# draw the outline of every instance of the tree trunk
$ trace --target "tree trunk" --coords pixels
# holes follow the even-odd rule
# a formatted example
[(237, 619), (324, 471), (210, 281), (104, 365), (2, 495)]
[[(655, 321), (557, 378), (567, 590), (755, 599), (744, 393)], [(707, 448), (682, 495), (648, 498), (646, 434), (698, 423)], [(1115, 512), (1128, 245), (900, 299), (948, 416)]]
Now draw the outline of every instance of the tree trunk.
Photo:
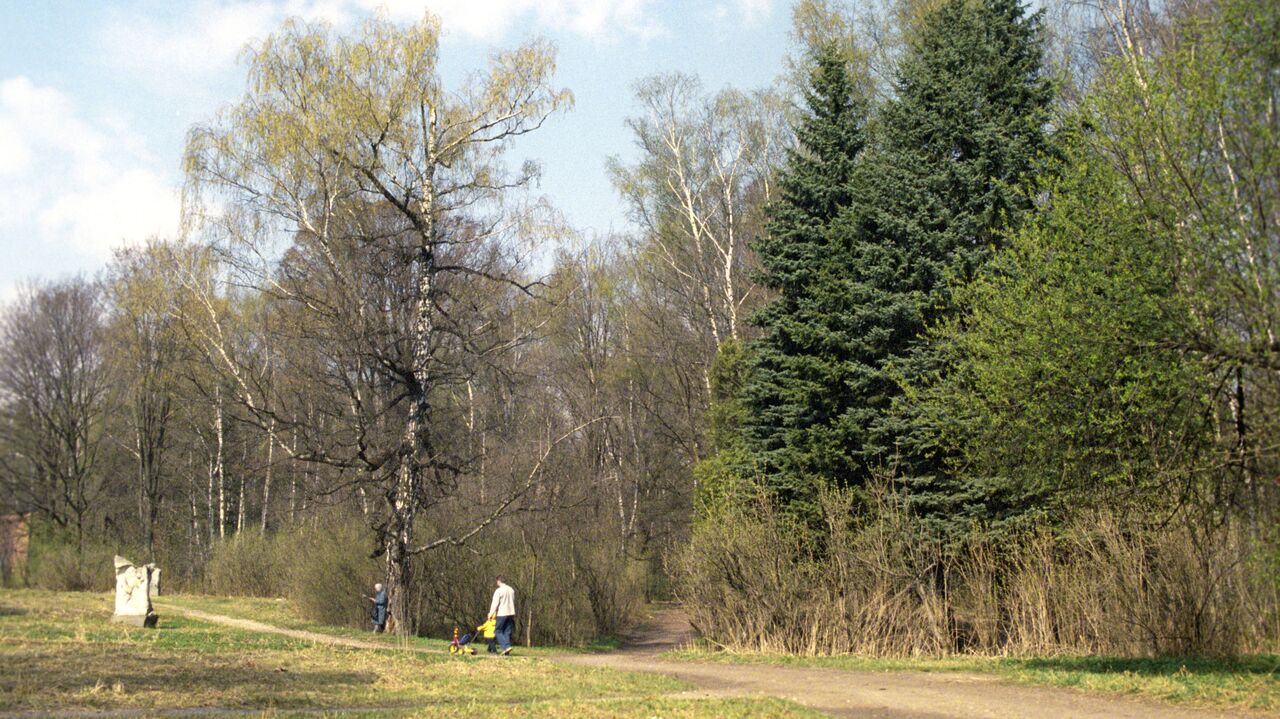
[(411, 538), (410, 532), (404, 527), (399, 527), (396, 531), (387, 533), (387, 569), (388, 609), (394, 620), (394, 634), (402, 636), (412, 636), (416, 634), (416, 618), (410, 610), (409, 590), (412, 585), (412, 558), (407, 541)]
[[(410, 613), (408, 593), (412, 585), (412, 566), (413, 534), (426, 462), (431, 456), (429, 437), (431, 376), (429, 370), (431, 358), (431, 341), (434, 330), (434, 284), (436, 269), (434, 258), (435, 225), (433, 183), (427, 179), (416, 223), (419, 233), (419, 244), (416, 255), (416, 316), (412, 331), (413, 373), (407, 422), (402, 436), (394, 497), (391, 502), (392, 518), (384, 540), (387, 549), (389, 604), (396, 618), (395, 631), (397, 635), (408, 636), (416, 633), (416, 617)], [(434, 150), (429, 140), (427, 154), (434, 161)], [(432, 110), (429, 124), (434, 127), (435, 117)]]
[(269, 422), (268, 429), (267, 463), (266, 465), (263, 486), (260, 531), (265, 534), (267, 527), (268, 511), (273, 474), (273, 466), (275, 437), (274, 432), (275, 421), (273, 417)]
[(1249, 455), (1250, 449), (1248, 439), (1249, 428), (1245, 415), (1245, 393), (1243, 371), (1242, 367), (1237, 366), (1234, 371), (1234, 386), (1230, 404), (1235, 434), (1235, 445), (1234, 450), (1243, 482), (1245, 496), (1242, 503), (1246, 505), (1246, 515), (1251, 533), (1256, 535), (1258, 530), (1257, 508), (1258, 501), (1252, 464)]
[(413, 531), (419, 499), (420, 482), (423, 469), (421, 459), (428, 456), (423, 425), (428, 412), (426, 392), (419, 386), (415, 394), (402, 440), (400, 465), (398, 469), (395, 492), (391, 507), (392, 514), (385, 536), (385, 548), (387, 552), (389, 605), (395, 619), (395, 635), (410, 636), (416, 634), (416, 618), (409, 611), (409, 591), (412, 585), (412, 557)]
[(242, 442), (242, 460), (239, 473), (241, 478), (239, 482), (237, 504), (236, 533), (238, 535), (243, 531), (246, 512), (246, 486), (248, 478), (247, 465), (248, 467), (248, 442)]
[(215, 431), (216, 451), (214, 465), (217, 485), (218, 503), (218, 511), (217, 515), (218, 523), (217, 532), (220, 539), (225, 537), (226, 513), (223, 452), (224, 444), (222, 405), (221, 401), (220, 388), (215, 388)]
[(207, 522), (208, 538), (209, 540), (207, 544), (211, 547), (215, 538), (215, 525), (216, 521), (215, 510), (214, 490), (215, 484), (215, 458), (211, 455), (208, 459), (207, 474), (208, 479), (206, 497)]
[(147, 537), (147, 551), (149, 556), (153, 554), (153, 540), (150, 521), (151, 514), (148, 510), (148, 503), (147, 474), (143, 451), (140, 424), (135, 417), (134, 441), (135, 439), (134, 451), (138, 461), (138, 478), (139, 486), (138, 503), (139, 519), (144, 525), (144, 530)]
[(295, 416), (292, 438), (292, 450), (289, 463), (290, 465), (290, 484), (288, 512), (290, 526), (296, 521), (296, 508), (298, 471), (297, 448), (298, 444), (297, 437), (296, 418)]

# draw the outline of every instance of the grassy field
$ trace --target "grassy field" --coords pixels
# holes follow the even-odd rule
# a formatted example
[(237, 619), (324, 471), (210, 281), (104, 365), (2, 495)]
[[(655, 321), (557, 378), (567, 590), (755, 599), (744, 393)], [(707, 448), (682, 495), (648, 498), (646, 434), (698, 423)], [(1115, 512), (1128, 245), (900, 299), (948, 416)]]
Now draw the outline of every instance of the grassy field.
[[(202, 595), (165, 595), (157, 600), (157, 611), (163, 613), (166, 605), (194, 609), (227, 616), (257, 621), (282, 627), (358, 639), (400, 649), (446, 650), (448, 643), (446, 637), (398, 637), (387, 634), (375, 634), (367, 630), (318, 624), (301, 618), (288, 600), (250, 597), (222, 597)], [(598, 642), (581, 647), (517, 647), (518, 654), (529, 656), (544, 656), (567, 652), (597, 652), (618, 648), (617, 640)], [(459, 626), (459, 632), (465, 633), (474, 630), (473, 626)], [(477, 647), (483, 651), (483, 644)]]
[[(1, 590), (0, 595), (0, 711), (42, 712), (63, 709), (168, 709), (218, 707), (263, 710), (274, 716), (287, 716), (291, 710), (330, 709), (367, 716), (469, 716), (622, 717), (815, 716), (807, 711), (782, 701), (743, 699), (705, 699), (673, 696), (689, 687), (666, 677), (560, 664), (533, 656), (461, 658), (432, 653), (346, 649), (273, 635), (247, 632), (164, 614), (159, 630), (146, 630), (109, 623), (112, 599), (107, 594), (57, 593), (29, 590)], [(303, 627), (282, 608), (276, 613), (265, 610), (252, 618)], [(213, 611), (219, 600), (185, 599)]]
[[(177, 595), (162, 598), (160, 629), (146, 630), (109, 623), (111, 600), (108, 594), (56, 593), (31, 590), (0, 590), (0, 710), (33, 713), (71, 709), (157, 711), (198, 707), (246, 709), (282, 717), (298, 711), (340, 710), (344, 716), (399, 716), (692, 717), (809, 717), (817, 715), (785, 701), (750, 698), (700, 698), (682, 693), (691, 687), (669, 677), (550, 662), (563, 648), (521, 648), (515, 658), (449, 657), (444, 639), (404, 639), (310, 623), (298, 617), (286, 601)], [(1027, 659), (966, 657), (888, 660), (859, 657), (805, 657), (728, 653), (696, 649), (665, 655), (680, 660), (835, 668), (870, 671), (980, 672), (1022, 683), (1070, 687), (1208, 706), (1280, 712), (1280, 656), (1268, 655), (1225, 661), (1198, 659), (1121, 659), (1065, 657)], [(175, 606), (386, 645), (387, 651), (335, 647), (283, 636), (245, 631), (183, 618)]]
[(833, 668), (866, 671), (962, 672), (993, 674), (1018, 683), (1077, 688), (1096, 692), (1120, 694), (1209, 707), (1251, 709), (1272, 712), (1280, 711), (1280, 655), (1259, 655), (1230, 660), (1195, 658), (1130, 659), (1099, 657), (998, 658), (968, 657), (884, 659), (853, 656), (807, 657), (788, 655), (731, 653), (703, 648), (667, 653), (664, 657), (684, 660)]

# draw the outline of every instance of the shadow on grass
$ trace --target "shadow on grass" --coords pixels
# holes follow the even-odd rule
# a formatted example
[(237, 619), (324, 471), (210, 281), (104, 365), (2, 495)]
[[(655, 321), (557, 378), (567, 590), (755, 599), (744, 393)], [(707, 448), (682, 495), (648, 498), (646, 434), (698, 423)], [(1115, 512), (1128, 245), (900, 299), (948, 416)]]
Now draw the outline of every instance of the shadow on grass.
[(6, 606), (0, 605), (0, 616), (20, 616), (28, 614), (28, 610), (23, 608)]
[[(91, 645), (78, 646), (74, 654), (64, 651), (48, 651), (48, 647), (34, 647), (10, 657), (21, 664), (22, 672), (0, 672), (0, 697), (8, 697), (13, 702), (0, 701), (0, 706), (16, 703), (19, 707), (31, 701), (41, 704), (58, 704), (83, 698), (85, 691), (120, 684), (131, 694), (153, 692), (168, 698), (177, 705), (214, 698), (236, 705), (263, 695), (273, 696), (282, 705), (312, 705), (318, 697), (340, 696), (355, 688), (372, 686), (379, 678), (376, 673), (323, 668), (307, 669), (283, 667), (281, 663), (230, 656), (189, 657), (140, 652), (135, 654), (117, 646)], [(116, 704), (114, 696), (105, 695), (100, 698), (106, 704)]]
[(1008, 665), (1026, 669), (1077, 672), (1099, 674), (1132, 674), (1148, 676), (1190, 675), (1199, 676), (1246, 675), (1280, 675), (1280, 655), (1252, 655), (1247, 657), (1218, 659), (1201, 657), (1166, 657), (1144, 658), (1090, 657), (1049, 657), (1029, 659), (1006, 659)]

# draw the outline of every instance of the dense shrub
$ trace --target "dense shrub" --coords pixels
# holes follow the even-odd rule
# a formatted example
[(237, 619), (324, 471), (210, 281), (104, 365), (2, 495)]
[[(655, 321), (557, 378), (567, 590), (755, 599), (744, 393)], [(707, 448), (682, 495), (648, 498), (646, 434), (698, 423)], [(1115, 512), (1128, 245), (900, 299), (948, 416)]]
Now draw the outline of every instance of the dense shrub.
[(59, 591), (110, 591), (114, 586), (114, 556), (121, 553), (131, 558), (142, 555), (130, 553), (132, 548), (114, 546), (98, 541), (85, 541), (81, 546), (70, 532), (38, 521), (32, 527), (27, 564), (25, 568), (25, 582), (30, 586)]
[(904, 514), (887, 502), (880, 503), (880, 521), (856, 527), (851, 520), (852, 494), (829, 492), (820, 501), (824, 530), (774, 511), (768, 501), (759, 497), (699, 523), (690, 546), (676, 563), (682, 578), (678, 593), (690, 612), (695, 627), (710, 640), (730, 649), (815, 654), (854, 652), (891, 655), (944, 652), (948, 646), (945, 605), (930, 580), (938, 548), (927, 542), (915, 542)]
[(27, 569), (27, 581), (31, 586), (58, 591), (110, 591), (114, 586), (114, 551), (111, 547), (95, 544), (85, 546), (81, 552), (74, 543), (44, 544), (33, 549)]
[[(456, 626), (464, 631), (484, 621), (497, 575), (502, 573), (517, 591), (517, 640), (535, 644), (583, 644), (595, 638), (622, 634), (644, 599), (647, 564), (624, 554), (615, 538), (548, 532), (535, 538), (502, 524), (463, 547), (444, 546), (420, 555), (412, 566), (417, 578), (410, 604), (422, 634), (446, 638)], [(288, 598), (306, 619), (326, 624), (364, 628), (369, 626), (369, 603), (363, 598), (371, 593), (373, 584), (385, 579), (385, 563), (373, 555), (372, 536), (363, 518), (338, 514), (317, 517), (290, 529), (265, 536), (252, 532), (216, 545), (204, 572), (204, 590), (216, 594)]]
[(523, 643), (568, 645), (582, 644), (598, 637), (616, 636), (623, 633), (643, 600), (647, 566), (619, 551), (616, 543), (599, 537), (561, 535), (544, 542), (527, 541), (509, 527), (498, 529), (470, 547), (441, 549), (421, 555), (416, 570), (421, 581), (414, 605), (423, 632), (446, 637), (454, 626), (465, 628), (481, 623), (488, 609), (495, 575), (502, 574), (517, 592), (516, 638)]
[(952, 546), (929, 540), (913, 517), (887, 493), (874, 493), (873, 511), (856, 520), (850, 493), (831, 492), (822, 500), (823, 528), (803, 526), (771, 511), (762, 500), (702, 521), (677, 565), (682, 577), (680, 592), (698, 629), (710, 640), (731, 650), (825, 654), (917, 655), (974, 652), (999, 654), (1224, 655), (1274, 650), (1280, 642), (1280, 598), (1275, 555), (1264, 550), (1271, 545), (1232, 521), (1205, 522), (1184, 512), (1156, 527), (1096, 514), (1063, 529), (1031, 528), (997, 542), (980, 529)]
[(286, 584), (285, 567), (278, 559), (279, 536), (268, 537), (255, 532), (249, 532), (236, 535), (214, 545), (211, 557), (205, 568), (205, 590), (213, 594), (231, 596), (283, 597)]
[(288, 530), (266, 535), (255, 532), (244, 533), (215, 545), (210, 560), (204, 568), (204, 590), (212, 594), (236, 596), (287, 597), (307, 619), (335, 625), (362, 626), (368, 621), (368, 607), (364, 599), (379, 576), (380, 563), (369, 556), (369, 531), (360, 520), (332, 514), (301, 523)]
[(382, 577), (382, 561), (370, 557), (371, 540), (368, 528), (358, 519), (332, 518), (325, 522), (300, 524), (294, 531), (279, 536), (275, 554), (277, 560), (284, 569), (285, 585), (284, 593), (306, 618), (320, 623), (343, 626), (368, 627), (371, 606), (363, 597), (372, 594), (372, 585)]

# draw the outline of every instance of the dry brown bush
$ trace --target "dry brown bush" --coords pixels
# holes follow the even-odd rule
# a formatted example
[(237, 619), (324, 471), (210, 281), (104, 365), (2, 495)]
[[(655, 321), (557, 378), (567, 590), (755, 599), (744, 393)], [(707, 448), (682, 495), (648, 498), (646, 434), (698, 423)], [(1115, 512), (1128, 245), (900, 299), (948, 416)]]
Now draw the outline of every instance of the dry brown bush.
[(370, 556), (368, 534), (360, 520), (339, 515), (314, 517), (313, 521), (303, 522), (286, 531), (265, 535), (254, 532), (244, 533), (215, 545), (210, 560), (204, 568), (203, 591), (216, 595), (233, 596), (288, 597), (306, 619), (327, 624), (362, 627), (368, 624), (369, 606), (363, 599), (379, 576), (381, 564)]
[(277, 536), (275, 556), (282, 573), (283, 591), (304, 617), (320, 623), (371, 629), (371, 604), (363, 598), (373, 593), (373, 584), (383, 576), (383, 561), (370, 557), (372, 545), (367, 528), (360, 519), (335, 517), (324, 522), (299, 524), (293, 531)]
[(690, 611), (694, 623), (704, 636), (730, 649), (811, 654), (846, 653), (900, 655), (943, 652), (949, 644), (947, 608), (931, 579), (939, 551), (936, 545), (915, 541), (908, 518), (885, 494), (877, 499), (879, 521), (860, 525), (853, 520), (852, 495), (833, 492), (823, 499), (824, 530), (820, 533), (775, 513), (768, 502), (758, 498), (696, 528), (691, 546), (676, 563), (682, 579), (678, 593)]
[(645, 563), (629, 558), (615, 549), (617, 544), (588, 536), (562, 536), (545, 541), (527, 542), (509, 527), (500, 528), (467, 548), (447, 548), (422, 556), (418, 575), (426, 578), (412, 604), (419, 613), (419, 626), (429, 634), (445, 636), (456, 626), (463, 630), (481, 623), (488, 609), (495, 576), (502, 573), (517, 592), (516, 639), (535, 644), (577, 645), (599, 637), (619, 636), (624, 631), (644, 598)]
[[(418, 555), (413, 568), (419, 580), (409, 601), (422, 633), (447, 639), (455, 626), (464, 632), (484, 621), (496, 576), (503, 573), (518, 593), (516, 639), (534, 644), (581, 645), (600, 637), (621, 636), (643, 602), (648, 568), (644, 561), (626, 556), (613, 537), (594, 536), (589, 529), (550, 532), (535, 541), (509, 525), (500, 525), (463, 547), (446, 546)], [(201, 590), (212, 594), (289, 598), (305, 618), (330, 625), (368, 627), (370, 606), (363, 598), (385, 574), (384, 560), (372, 557), (370, 535), (362, 517), (336, 514), (318, 515), (287, 530), (265, 535), (250, 532), (217, 544), (204, 570)]]
[(949, 547), (928, 539), (918, 522), (888, 492), (876, 491), (870, 512), (854, 513), (851, 494), (834, 492), (823, 500), (823, 526), (818, 530), (791, 522), (758, 497), (699, 524), (690, 547), (677, 561), (681, 596), (703, 636), (729, 650), (810, 654), (937, 655), (961, 652), (1008, 655), (1101, 654), (1128, 656), (1173, 655), (1227, 655), (1274, 650), (1280, 639), (1280, 617), (1275, 546), (1232, 520), (1205, 521), (1184, 511), (1154, 528), (1103, 513), (1084, 517), (1068, 528), (1034, 528), (997, 542), (982, 530)]
[(204, 590), (211, 594), (226, 596), (280, 597), (284, 595), (285, 577), (278, 555), (279, 535), (266, 536), (253, 532), (233, 536), (214, 545), (204, 572)]
[(78, 549), (74, 543), (42, 542), (32, 548), (26, 579), (31, 586), (58, 591), (109, 591), (113, 589), (115, 580), (113, 557), (117, 552), (116, 548), (99, 544), (88, 545)]

